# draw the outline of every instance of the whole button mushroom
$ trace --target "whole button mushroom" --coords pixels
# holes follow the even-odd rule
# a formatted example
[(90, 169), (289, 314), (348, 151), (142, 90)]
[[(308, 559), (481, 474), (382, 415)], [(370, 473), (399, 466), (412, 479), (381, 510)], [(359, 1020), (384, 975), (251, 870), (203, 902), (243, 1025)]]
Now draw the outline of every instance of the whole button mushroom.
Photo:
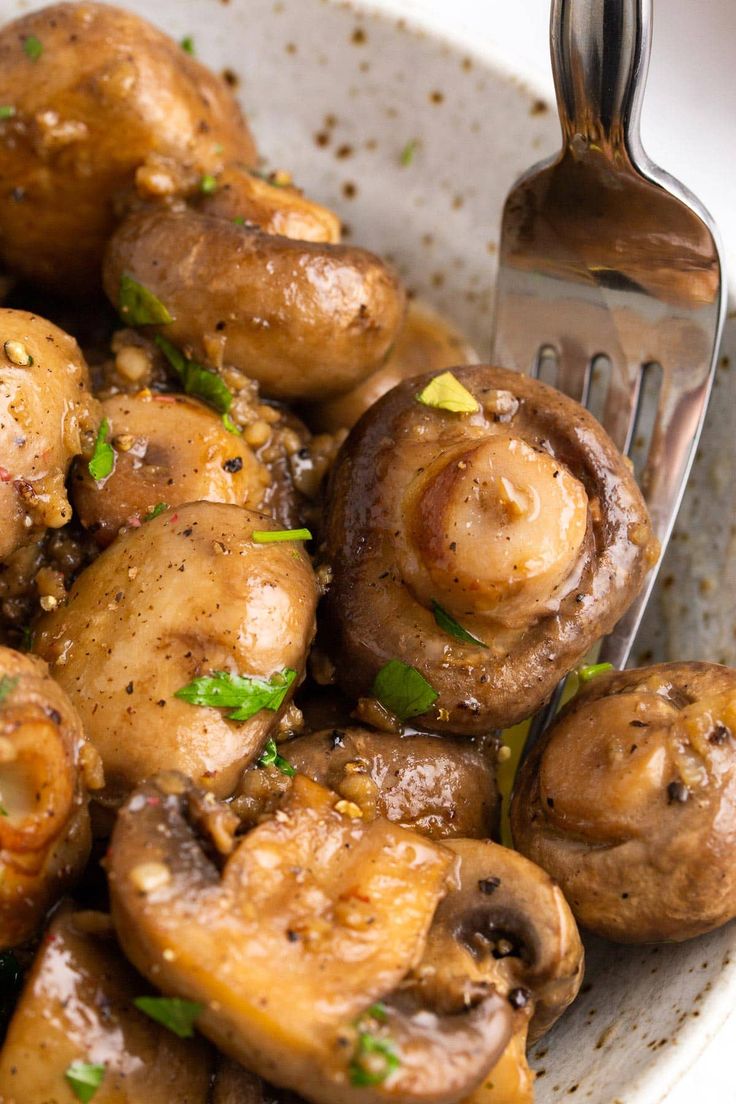
[(73, 458), (82, 451), (84, 432), (93, 429), (97, 421), (97, 404), (90, 394), (88, 369), (77, 343), (72, 337), (41, 317), (24, 311), (0, 308), (0, 517), (0, 560), (4, 560), (17, 549), (34, 541), (48, 528), (59, 528), (71, 520), (72, 510), (67, 497), (65, 479)]
[[(509, 1042), (512, 1014), (509, 1003), (491, 987), (468, 1007), (450, 1013), (423, 1002), (413, 982), (403, 983), (421, 956), (435, 909), (444, 892), (454, 857), (441, 846), (380, 817), (370, 822), (340, 810), (338, 796), (300, 775), (278, 811), (238, 840), (219, 871), (196, 834), (197, 796), (186, 779), (169, 775), (141, 786), (120, 811), (107, 860), (114, 923), (124, 950), (133, 963), (163, 991), (200, 1004), (197, 1027), (227, 1053), (264, 1078), (320, 1104), (373, 1103), (392, 1100), (436, 1104), (459, 1099), (479, 1082)], [(140, 888), (140, 864), (158, 863), (168, 874), (148, 890)]]
[(81, 2), (55, 4), (6, 24), (0, 33), (0, 103), (7, 106), (0, 128), (0, 254), (10, 270), (66, 296), (78, 296), (98, 287), (104, 246), (115, 225), (115, 204), (121, 193), (136, 183), (146, 192), (165, 195), (198, 190), (202, 182), (230, 161), (254, 162), (255, 151), (250, 134), (228, 87), (166, 35), (135, 14), (106, 4)]
[(183, 1039), (139, 1010), (134, 1002), (151, 990), (147, 983), (130, 967), (118, 948), (109, 914), (75, 909), (67, 902), (55, 915), (40, 946), (0, 1052), (0, 1099), (8, 1104), (46, 1104), (50, 1101), (85, 1099), (76, 1089), (93, 1088), (96, 1104), (208, 1104), (213, 1055), (203, 1040)]
[(110, 240), (104, 267), (104, 287), (113, 305), (123, 305), (131, 279), (159, 304), (159, 315), (149, 328), (202, 362), (216, 368), (224, 361), (257, 380), (264, 396), (285, 400), (315, 400), (343, 393), (380, 366), (401, 327), (406, 295), (395, 273), (375, 255), (353, 246), (310, 241), (297, 241), (196, 211), (154, 208), (129, 214)]
[(736, 815), (736, 670), (714, 664), (683, 662), (599, 675), (566, 707), (523, 765), (514, 793), (511, 820), (514, 844), (558, 881), (580, 924), (603, 937), (627, 943), (690, 939), (736, 917), (736, 873), (733, 860), (734, 819)]
[(282, 745), (283, 754), (294, 769), (337, 792), (341, 797), (356, 804), (367, 818), (380, 816), (436, 839), (451, 837), (489, 838), (495, 831), (498, 812), (493, 753), (482, 750), (467, 740), (417, 735), (399, 736), (358, 727), (339, 727), (301, 736)]
[(101, 798), (114, 805), (141, 780), (162, 769), (180, 769), (219, 797), (232, 793), (244, 767), (257, 758), (301, 678), (314, 629), (317, 594), (313, 570), (301, 543), (279, 530), (271, 518), (233, 505), (197, 501), (168, 511), (119, 536), (76, 580), (66, 604), (39, 620), (34, 649), (49, 661), (55, 678), (68, 693), (105, 765), (107, 787)]
[(581, 406), (538, 381), (513, 372), (481, 365), (404, 381), (377, 402), (352, 429), (332, 473), (326, 528), (326, 559), (335, 574), (326, 603), (325, 640), (340, 685), (353, 697), (371, 694), (400, 718), (435, 731), (477, 735), (525, 719), (551, 694), (557, 682), (619, 618), (638, 591), (657, 551), (645, 506), (629, 467), (600, 426)]
[(93, 532), (98, 543), (106, 547), (124, 525), (137, 525), (153, 513), (188, 502), (203, 501), (230, 503), (259, 510), (272, 478), (240, 436), (228, 431), (219, 415), (200, 402), (185, 395), (146, 393), (114, 396), (101, 402), (101, 413), (106, 422), (115, 460), (108, 476), (96, 480), (90, 471), (89, 458), (79, 460), (74, 468), (71, 485), (75, 508), (82, 524)]
[(85, 742), (80, 720), (66, 694), (49, 675), (45, 662), (0, 646), (0, 949), (15, 946), (31, 937), (43, 921), (44, 914), (82, 874), (90, 852), (90, 836), (85, 779), (92, 785), (101, 786), (102, 779), (96, 755)]

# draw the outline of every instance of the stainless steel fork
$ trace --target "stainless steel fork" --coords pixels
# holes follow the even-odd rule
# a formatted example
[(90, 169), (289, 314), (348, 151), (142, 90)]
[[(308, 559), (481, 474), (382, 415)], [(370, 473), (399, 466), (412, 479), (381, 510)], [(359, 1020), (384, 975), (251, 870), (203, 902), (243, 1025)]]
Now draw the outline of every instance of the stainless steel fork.
[[(663, 552), (669, 539), (693, 458), (712, 384), (725, 308), (725, 290), (717, 233), (708, 212), (685, 187), (649, 161), (640, 142), (639, 117), (649, 58), (652, 0), (553, 0), (551, 14), (551, 56), (564, 145), (559, 155), (532, 168), (513, 188), (504, 206), (493, 342), (493, 362), (544, 378), (593, 410), (620, 449), (632, 457)], [(657, 574), (654, 570), (637, 600), (601, 646), (599, 659), (624, 667)], [(540, 734), (558, 706), (559, 694), (534, 719), (528, 743)]]

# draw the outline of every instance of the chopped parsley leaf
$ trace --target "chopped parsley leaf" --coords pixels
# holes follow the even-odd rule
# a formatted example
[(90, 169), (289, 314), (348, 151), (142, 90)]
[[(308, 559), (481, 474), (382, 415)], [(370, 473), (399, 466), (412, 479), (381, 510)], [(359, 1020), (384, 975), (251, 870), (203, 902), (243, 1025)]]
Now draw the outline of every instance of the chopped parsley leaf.
[(348, 1070), (350, 1082), (353, 1086), (362, 1087), (380, 1085), (401, 1065), (400, 1060), (391, 1041), (375, 1036), (368, 1032), (359, 1032), (356, 1048)]
[(166, 307), (151, 291), (127, 274), (123, 273), (121, 277), (120, 284), (118, 308), (123, 320), (131, 325), (138, 326), (161, 324), (168, 324), (175, 321)]
[(29, 35), (24, 38), (23, 43), (23, 48), (24, 52), (29, 59), (33, 61), (38, 61), (42, 54), (44, 48), (42, 43), (36, 35)]
[(236, 435), (242, 435), (243, 430), (233, 420), (229, 413), (225, 412), (222, 416), (222, 422), (225, 429), (229, 432)]
[(99, 482), (107, 478), (113, 471), (115, 460), (115, 453), (112, 445), (108, 443), (107, 439), (110, 429), (109, 421), (105, 416), (100, 424), (96, 438), (93, 454), (88, 464), (89, 473), (95, 481)]
[(446, 371), (433, 378), (422, 390), (417, 396), (417, 400), (427, 406), (455, 413), (474, 413), (478, 411), (479, 405), (478, 401), (450, 371)]
[(0, 703), (4, 702), (6, 698), (10, 695), (17, 685), (19, 681), (20, 676), (11, 677), (4, 674), (0, 679)]
[(257, 761), (258, 765), (263, 767), (274, 766), (282, 773), (292, 778), (297, 772), (289, 761), (279, 754), (277, 745), (274, 739), (270, 738), (267, 742), (261, 755)]
[(104, 1064), (74, 1061), (67, 1068), (64, 1075), (77, 1099), (85, 1104), (92, 1100), (104, 1078), (106, 1069)]
[(312, 535), (309, 529), (304, 528), (289, 530), (254, 530), (252, 533), (252, 539), (255, 543), (260, 544), (295, 541), (304, 541), (312, 539)]
[(15, 106), (11, 105), (0, 105), (0, 119), (6, 119), (11, 118), (16, 115), (16, 110)]
[(274, 711), (279, 709), (296, 675), (294, 670), (285, 668), (268, 679), (230, 674), (223, 671), (216, 671), (210, 676), (199, 677), (177, 691), (174, 696), (195, 705), (229, 709), (228, 720), (244, 722), (263, 709)]
[(434, 599), (432, 601), (432, 610), (436, 624), (441, 629), (448, 634), (463, 642), (477, 645), (485, 649), (489, 646), (483, 642), (465, 629)]
[(178, 348), (161, 335), (157, 335), (155, 341), (179, 377), (186, 393), (200, 398), (224, 415), (228, 412), (232, 404), (233, 396), (219, 375), (185, 356)]
[(376, 676), (372, 688), (372, 693), (383, 706), (398, 717), (402, 721), (424, 713), (432, 706), (439, 696), (437, 692), (417, 669), (396, 659), (392, 659), (382, 667)]
[(402, 151), (400, 157), (400, 162), (402, 166), (407, 167), (411, 165), (418, 148), (418, 143), (416, 139), (412, 139), (407, 142)]
[(213, 194), (217, 189), (218, 185), (216, 177), (211, 174), (204, 174), (200, 180), (199, 187), (201, 192), (205, 194)]
[(182, 37), (180, 42), (180, 46), (183, 51), (192, 56), (195, 56), (195, 46), (193, 37), (189, 35)]
[(160, 515), (169, 509), (169, 505), (164, 502), (159, 502), (149, 511), (141, 519), (144, 523), (152, 520)]
[(172, 998), (149, 996), (134, 998), (133, 1005), (152, 1019), (167, 1028), (179, 1037), (184, 1039), (194, 1037), (194, 1022), (203, 1009), (203, 1004), (179, 998)]

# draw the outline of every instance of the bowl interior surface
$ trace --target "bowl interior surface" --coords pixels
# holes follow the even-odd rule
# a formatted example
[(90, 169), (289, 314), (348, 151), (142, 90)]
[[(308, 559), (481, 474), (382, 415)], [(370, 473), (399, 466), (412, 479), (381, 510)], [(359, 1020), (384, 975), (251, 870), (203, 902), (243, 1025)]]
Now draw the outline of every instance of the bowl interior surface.
[[(329, 0), (190, 0), (125, 0), (123, 5), (154, 21), (176, 38), (192, 34), (198, 56), (216, 70), (228, 69), (239, 77), (239, 93), (268, 167), (287, 167), (310, 195), (337, 209), (345, 223), (347, 237), (392, 259), (412, 290), (454, 319), (483, 356), (488, 354), (499, 223), (503, 200), (516, 176), (558, 146), (558, 123), (550, 105), (506, 68), (503, 57), (480, 56), (387, 16)], [(630, 948), (587, 939), (588, 965), (583, 993), (569, 1013), (533, 1050), (538, 1104), (572, 1098), (598, 1104), (657, 1104), (723, 1024), (736, 999), (736, 928), (730, 926), (688, 944)], [(730, 558), (723, 520), (723, 500), (707, 494), (711, 513), (699, 506), (705, 486), (696, 470), (695, 488), (685, 505), (684, 518), (696, 511), (698, 526), (714, 535), (718, 553), (705, 552), (706, 560)], [(672, 647), (666, 604), (655, 604), (643, 635), (652, 658), (663, 658)], [(675, 640), (699, 640), (699, 658), (733, 658), (709, 653), (700, 620), (682, 637), (681, 616), (671, 616)], [(693, 573), (686, 549), (674, 549), (671, 570), (686, 588)], [(707, 432), (733, 439), (720, 402)], [(41, 3), (6, 2), (0, 8), (4, 20)], [(701, 608), (695, 598), (687, 605), (691, 618)], [(674, 654), (690, 659), (685, 643)], [(735, 345), (732, 321), (726, 342)]]

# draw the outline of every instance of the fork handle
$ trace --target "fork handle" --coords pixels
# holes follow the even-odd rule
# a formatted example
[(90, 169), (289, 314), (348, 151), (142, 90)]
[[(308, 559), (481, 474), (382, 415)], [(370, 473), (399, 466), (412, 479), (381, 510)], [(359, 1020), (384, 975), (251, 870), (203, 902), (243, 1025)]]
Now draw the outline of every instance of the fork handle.
[(552, 0), (550, 35), (552, 64), (563, 136), (567, 148), (577, 157), (584, 156), (592, 146), (597, 154), (604, 153), (613, 156), (631, 146), (638, 147), (640, 105), (648, 68), (653, 0)]

